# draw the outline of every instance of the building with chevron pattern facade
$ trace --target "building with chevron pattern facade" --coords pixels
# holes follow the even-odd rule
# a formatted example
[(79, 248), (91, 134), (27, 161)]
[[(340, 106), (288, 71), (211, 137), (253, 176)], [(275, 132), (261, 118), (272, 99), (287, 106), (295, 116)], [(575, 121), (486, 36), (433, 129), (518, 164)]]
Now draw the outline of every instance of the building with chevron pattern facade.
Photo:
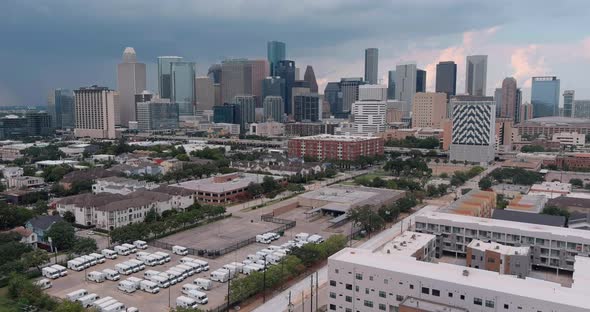
[(452, 115), (453, 120), (450, 151), (450, 160), (465, 161), (483, 163), (487, 163), (494, 160), (495, 154), (495, 103), (493, 97), (471, 96), (456, 96), (451, 99)]

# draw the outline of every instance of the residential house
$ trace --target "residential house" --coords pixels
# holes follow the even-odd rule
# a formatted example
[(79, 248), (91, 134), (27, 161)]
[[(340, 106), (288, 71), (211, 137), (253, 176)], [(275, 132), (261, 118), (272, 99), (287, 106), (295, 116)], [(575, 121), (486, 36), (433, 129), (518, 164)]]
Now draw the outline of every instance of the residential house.
[(4, 232), (4, 233), (8, 233), (13, 232), (19, 234), (21, 237), (20, 243), (27, 244), (36, 247), (37, 243), (37, 236), (35, 232), (22, 226), (20, 226), (12, 229)]
[(31, 219), (26, 222), (25, 228), (31, 231), (36, 234), (38, 242), (47, 242), (46, 232), (50, 229), (52, 225), (63, 220), (61, 216), (45, 215), (41, 216), (38, 216)]
[(16, 177), (10, 177), (7, 179), (9, 188), (19, 188), (17, 189), (24, 188), (37, 187), (43, 185), (44, 183), (44, 179), (40, 177), (22, 176), (18, 176)]

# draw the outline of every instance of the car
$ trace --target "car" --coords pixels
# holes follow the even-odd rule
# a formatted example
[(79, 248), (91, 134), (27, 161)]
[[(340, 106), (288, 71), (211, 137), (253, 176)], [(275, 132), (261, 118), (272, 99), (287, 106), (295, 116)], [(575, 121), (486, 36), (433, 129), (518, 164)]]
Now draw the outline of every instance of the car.
[(90, 235), (95, 235), (95, 232), (93, 231), (88, 231), (87, 234)]

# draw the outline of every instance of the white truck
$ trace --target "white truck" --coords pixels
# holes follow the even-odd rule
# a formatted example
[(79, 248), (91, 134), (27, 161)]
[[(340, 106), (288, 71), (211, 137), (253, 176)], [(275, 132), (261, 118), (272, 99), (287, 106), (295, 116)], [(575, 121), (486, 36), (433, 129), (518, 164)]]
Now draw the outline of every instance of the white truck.
[(52, 279), (56, 279), (60, 277), (61, 276), (58, 270), (55, 269), (51, 267), (45, 267), (43, 268), (42, 269), (42, 276), (48, 278)]
[(113, 304), (102, 309), (101, 312), (117, 312), (121, 311), (125, 312), (126, 311), (126, 307), (123, 303), (117, 302)]
[(170, 285), (170, 281), (169, 283), (168, 278), (161, 275), (154, 275), (148, 278), (148, 279), (153, 282), (157, 284), (159, 288), (168, 288)]
[(230, 277), (233, 278), (238, 272), (236, 267), (232, 265), (228, 264), (225, 265), (221, 267), (223, 268), (220, 269), (225, 269), (229, 271), (230, 273)]
[(125, 280), (134, 284), (136, 289), (140, 289), (140, 283), (144, 280), (136, 277), (129, 277)]
[(152, 276), (159, 275), (160, 273), (159, 271), (151, 270), (146, 270), (144, 273), (144, 278), (147, 279)]
[(137, 247), (135, 245), (127, 243), (124, 243), (120, 245), (127, 248), (128, 248), (131, 253), (136, 253), (137, 251)]
[(84, 256), (79, 257), (85, 259), (90, 266), (93, 266), (97, 264), (97, 259), (89, 255), (82, 255)]
[(88, 273), (87, 274), (87, 279), (94, 282), (99, 283), (100, 283), (104, 282), (105, 278), (104, 274), (101, 272), (96, 271), (92, 271)]
[(50, 280), (45, 278), (40, 280), (39, 280), (34, 283), (37, 286), (41, 289), (43, 290), (52, 287), (52, 284)]
[(213, 281), (224, 283), (228, 281), (230, 277), (230, 272), (227, 270), (223, 270), (219, 269), (210, 273), (210, 279)]
[(320, 235), (315, 234), (310, 236), (307, 239), (308, 242), (318, 244), (323, 242), (324, 240), (322, 236)]
[(157, 258), (157, 263), (158, 265), (162, 265), (166, 262), (166, 258), (163, 256), (156, 253), (151, 254), (150, 256), (155, 258), (156, 260)]
[(251, 273), (256, 272), (260, 271), (260, 268), (257, 266), (249, 265), (245, 265), (243, 268), (243, 274), (248, 275), (253, 274)]
[(110, 249), (104, 249), (100, 252), (108, 259), (116, 259), (117, 257), (117, 252), (114, 251)]
[(203, 278), (196, 278), (193, 282), (199, 289), (204, 290), (209, 290), (212, 288), (212, 284), (213, 284), (211, 280)]
[(125, 275), (129, 275), (133, 273), (133, 271), (131, 267), (123, 263), (120, 263), (115, 265), (115, 269), (121, 274)]
[(132, 282), (127, 280), (123, 280), (118, 283), (118, 287), (117, 288), (122, 291), (128, 293), (132, 293), (136, 291), (137, 290), (136, 285), (136, 284)]
[(114, 251), (117, 252), (118, 255), (122, 255), (126, 256), (130, 254), (132, 252), (127, 247), (120, 245), (114, 247)]
[(187, 265), (181, 264), (177, 265), (173, 268), (176, 268), (183, 271), (184, 272), (189, 276), (190, 276), (194, 275), (195, 271), (193, 267)]
[(307, 240), (310, 235), (307, 233), (302, 232), (295, 235), (295, 240), (298, 241), (307, 241)]
[(168, 285), (173, 285), (177, 283), (178, 281), (175, 276), (177, 275), (174, 275), (174, 276), (165, 272), (161, 272), (158, 276), (160, 276), (166, 279), (166, 281), (170, 284)]
[(236, 271), (239, 273), (243, 273), (242, 272), (244, 265), (243, 263), (237, 262), (233, 262), (229, 264), (235, 267), (236, 267)]
[(137, 260), (141, 261), (146, 265), (150, 266), (154, 266), (158, 264), (158, 259), (149, 254), (145, 255), (141, 255), (137, 257)]
[(153, 253), (155, 254), (154, 255), (160, 256), (160, 257), (164, 258), (165, 263), (166, 262), (170, 262), (171, 260), (171, 258), (169, 254), (164, 252), (158, 251)]
[(50, 267), (58, 271), (61, 277), (66, 276), (67, 276), (67, 271), (66, 267), (56, 264), (55, 265), (51, 265)]
[(169, 276), (171, 284), (175, 284), (183, 280), (183, 275), (181, 272), (175, 271), (171, 269), (169, 269), (165, 271), (161, 274), (166, 274)]
[[(138, 260), (134, 259), (131, 259), (126, 262), (131, 266), (133, 266), (133, 267), (138, 269), (138, 271), (144, 270), (145, 268), (145, 267), (144, 263)], [(135, 272), (135, 269), (134, 270)]]
[(102, 271), (106, 279), (112, 281), (116, 281), (120, 279), (120, 275), (117, 271), (110, 269), (105, 269)]
[(142, 280), (140, 283), (140, 289), (143, 291), (154, 294), (159, 292), (160, 289), (157, 284), (149, 280)]
[(191, 298), (195, 299), (199, 304), (207, 304), (208, 302), (208, 298), (206, 293), (196, 290), (191, 290), (187, 292), (187, 295)]
[(260, 256), (257, 254), (249, 254), (248, 256), (247, 254), (246, 260), (252, 261), (252, 262), (260, 259)]
[(107, 296), (108, 297), (104, 297), (97, 300), (92, 303), (91, 306), (97, 308), (102, 304), (109, 301), (114, 300), (114, 298)]
[(276, 240), (280, 239), (281, 236), (277, 233), (273, 232), (270, 232), (266, 233), (273, 241)]
[(188, 253), (188, 249), (185, 247), (177, 245), (176, 245), (172, 247), (172, 252), (177, 255), (184, 256), (186, 256)]
[(79, 298), (75, 300), (79, 302), (80, 302), (83, 307), (86, 308), (90, 307), (91, 306), (93, 302), (94, 302), (101, 298), (95, 293), (93, 293)]
[(75, 291), (74, 291), (67, 294), (66, 297), (69, 301), (75, 301), (75, 300), (84, 296), (88, 295), (88, 291), (84, 289), (80, 289)]
[(67, 263), (68, 270), (69, 269), (76, 271), (81, 271), (85, 269), (84, 264), (76, 260), (69, 260)]
[(97, 310), (101, 311), (100, 312), (104, 311), (105, 308), (118, 302), (119, 301), (113, 298), (111, 300), (105, 301), (101, 303), (97, 306)]
[(92, 253), (88, 255), (95, 258), (97, 263), (104, 263), (106, 260), (104, 255), (96, 253)]
[(190, 284), (186, 283), (188, 284), (183, 284), (181, 288), (181, 292), (186, 295), (188, 295), (188, 291), (189, 292), (194, 290), (195, 291), (199, 289), (198, 285)]
[(146, 242), (141, 240), (137, 240), (133, 242), (133, 245), (137, 247), (136, 248), (144, 250), (147, 249), (148, 246)]
[(198, 259), (194, 259), (193, 262), (201, 266), (201, 271), (208, 271), (209, 269), (209, 263), (206, 261)]
[(165, 272), (167, 273), (172, 272), (176, 274), (179, 281), (181, 281), (185, 279), (189, 276), (188, 272), (187, 272), (180, 268), (176, 267), (172, 267), (166, 271)]
[(180, 307), (184, 308), (193, 309), (197, 308), (198, 305), (195, 299), (190, 298), (185, 296), (178, 296), (176, 300), (176, 307)]
[(256, 241), (257, 243), (270, 244), (272, 240), (271, 240), (270, 236), (269, 238), (266, 234), (258, 234), (260, 235), (256, 235)]

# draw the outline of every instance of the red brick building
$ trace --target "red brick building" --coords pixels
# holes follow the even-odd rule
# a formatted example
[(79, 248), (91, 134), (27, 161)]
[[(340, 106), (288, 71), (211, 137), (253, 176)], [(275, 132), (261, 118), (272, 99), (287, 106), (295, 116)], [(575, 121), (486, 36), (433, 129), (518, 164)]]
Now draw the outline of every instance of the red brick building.
[(370, 156), (383, 155), (384, 151), (384, 141), (382, 138), (374, 137), (341, 136), (329, 135), (312, 136), (290, 139), (288, 143), (288, 151), (289, 157), (295, 157), (302, 158), (306, 156), (317, 158), (319, 160), (355, 160), (362, 156)]
[(556, 163), (557, 167), (566, 170), (585, 170), (590, 169), (590, 154), (586, 153), (580, 153), (576, 154), (559, 156), (556, 159)]

